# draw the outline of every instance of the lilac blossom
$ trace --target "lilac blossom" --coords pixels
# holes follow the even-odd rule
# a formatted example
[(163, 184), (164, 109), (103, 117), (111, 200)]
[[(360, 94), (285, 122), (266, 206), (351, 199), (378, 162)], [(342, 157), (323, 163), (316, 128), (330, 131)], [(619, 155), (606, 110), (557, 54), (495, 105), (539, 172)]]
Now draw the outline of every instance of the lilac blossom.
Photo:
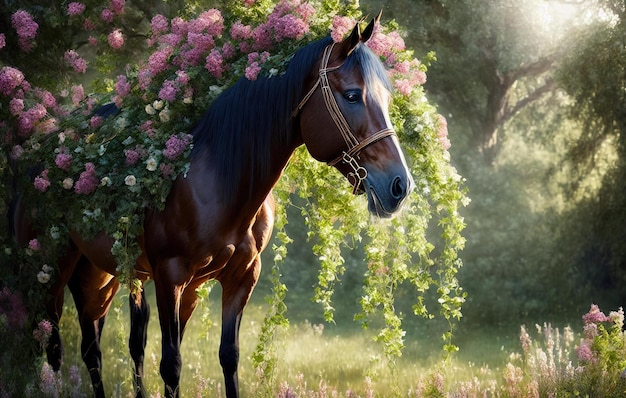
[(15, 68), (8, 66), (4, 66), (0, 71), (0, 92), (6, 96), (12, 96), (14, 90), (18, 87), (25, 81), (23, 73), (19, 70)]
[(48, 175), (48, 169), (46, 169), (40, 173), (41, 174), (36, 177), (35, 177), (33, 185), (34, 185), (35, 189), (39, 190), (41, 192), (45, 192), (48, 188), (50, 186), (50, 182), (47, 175)]
[(107, 37), (107, 39), (109, 44), (113, 49), (117, 49), (121, 48), (124, 44), (124, 37), (120, 29), (114, 29)]
[(80, 2), (72, 2), (68, 4), (67, 8), (67, 12), (69, 16), (75, 16), (80, 15), (84, 12), (86, 8), (85, 4), (84, 4)]
[(83, 194), (88, 195), (95, 191), (100, 182), (100, 181), (97, 177), (94, 164), (90, 162), (85, 164), (85, 171), (81, 172), (79, 179), (74, 186), (74, 189), (77, 194)]
[(18, 43), (21, 49), (27, 52), (32, 49), (32, 41), (36, 36), (39, 25), (34, 20), (32, 16), (26, 10), (19, 10), (12, 14), (11, 20), (12, 27), (16, 30), (18, 37)]

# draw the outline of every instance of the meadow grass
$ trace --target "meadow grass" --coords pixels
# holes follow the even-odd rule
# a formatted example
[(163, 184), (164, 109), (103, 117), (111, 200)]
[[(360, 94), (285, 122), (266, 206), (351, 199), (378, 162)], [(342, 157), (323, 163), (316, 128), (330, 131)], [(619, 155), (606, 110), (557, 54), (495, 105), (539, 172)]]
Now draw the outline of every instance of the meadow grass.
[[(485, 330), (468, 333), (456, 332), (460, 352), (447, 359), (442, 359), (442, 343), (438, 335), (420, 330), (407, 332), (407, 346), (402, 357), (390, 365), (382, 354), (382, 347), (373, 341), (373, 332), (356, 327), (347, 328), (326, 324), (312, 324), (307, 321), (292, 323), (289, 329), (280, 331), (274, 341), (278, 358), (277, 366), (268, 383), (263, 385), (249, 358), (255, 349), (266, 308), (252, 302), (246, 309), (242, 322), (240, 336), (240, 388), (242, 397), (468, 397), (615, 397), (625, 396), (626, 386), (622, 378), (611, 378), (606, 368), (595, 373), (583, 371), (576, 363), (576, 348), (582, 336), (568, 328), (558, 329), (546, 324), (523, 328), (521, 333), (497, 337)], [(183, 368), (181, 378), (181, 395), (187, 397), (223, 397), (221, 369), (218, 358), (219, 333), (220, 329), (219, 291), (214, 291), (208, 304), (201, 303), (188, 325), (182, 345)], [(121, 292), (117, 297), (107, 320), (102, 340), (103, 362), (103, 376), (108, 397), (132, 397), (132, 366), (127, 347), (128, 332), (127, 293)], [(71, 299), (66, 297), (65, 313), (61, 323), (61, 331), (65, 346), (65, 361), (61, 377), (66, 380), (79, 368), (81, 382), (79, 386), (74, 383), (72, 396), (91, 396), (91, 387), (87, 373), (80, 357), (80, 331)], [(150, 397), (160, 397), (163, 387), (159, 373), (160, 349), (160, 335), (153, 286), (148, 284), (147, 296), (152, 309), (146, 351), (145, 384)], [(613, 353), (624, 355), (623, 346)]]

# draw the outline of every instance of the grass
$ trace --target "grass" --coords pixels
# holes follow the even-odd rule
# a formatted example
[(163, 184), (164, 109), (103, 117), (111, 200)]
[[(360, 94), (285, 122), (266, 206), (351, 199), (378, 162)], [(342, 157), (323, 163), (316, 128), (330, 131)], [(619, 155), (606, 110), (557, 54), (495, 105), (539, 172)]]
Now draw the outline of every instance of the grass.
[[(575, 346), (582, 336), (566, 335), (548, 324), (527, 329), (534, 337), (531, 345), (522, 349), (518, 332), (494, 335), (493, 331), (454, 332), (461, 351), (443, 362), (440, 336), (436, 329), (407, 330), (407, 346), (402, 357), (392, 366), (384, 361), (381, 347), (372, 340), (373, 332), (361, 329), (350, 322), (350, 326), (321, 324), (312, 324), (307, 321), (293, 322), (288, 331), (282, 331), (275, 341), (279, 358), (269, 394), (260, 383), (250, 358), (255, 348), (266, 308), (253, 302), (246, 309), (241, 327), (240, 389), (243, 397), (271, 396), (282, 397), (383, 397), (391, 396), (416, 397), (542, 397), (547, 396), (618, 397), (626, 391), (625, 380), (608, 377), (607, 368), (593, 374), (579, 367), (574, 374)], [(183, 368), (181, 378), (181, 396), (222, 397), (222, 376), (218, 358), (219, 330), (219, 289), (214, 289), (209, 305), (201, 304), (189, 323), (182, 346)], [(118, 295), (108, 318), (102, 341), (104, 382), (108, 397), (132, 397), (132, 366), (127, 347), (128, 330), (127, 295), (123, 292)], [(66, 298), (65, 312), (61, 325), (66, 357), (62, 376), (66, 381), (72, 367), (80, 369), (82, 382), (74, 396), (91, 396), (91, 387), (87, 373), (80, 357), (80, 333), (71, 299)], [(159, 397), (164, 387), (159, 374), (160, 336), (153, 286), (149, 284), (146, 291), (152, 310), (146, 350), (145, 381), (150, 396)], [(624, 356), (623, 345), (613, 353)], [(623, 336), (619, 335), (618, 343), (623, 344)]]

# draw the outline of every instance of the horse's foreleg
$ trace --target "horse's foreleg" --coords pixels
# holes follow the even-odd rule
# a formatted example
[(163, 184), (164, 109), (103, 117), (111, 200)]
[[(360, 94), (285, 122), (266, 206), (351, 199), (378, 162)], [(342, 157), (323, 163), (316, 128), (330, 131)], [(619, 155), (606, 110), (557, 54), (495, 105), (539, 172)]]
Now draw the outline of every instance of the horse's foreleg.
[[(239, 334), (239, 331), (243, 310), (247, 303), (258, 279), (261, 267), (260, 256), (256, 256), (252, 263), (248, 265), (243, 274), (227, 278), (219, 278), (221, 284), (223, 289), (222, 298), (222, 326), (221, 341), (219, 351), (219, 356), (224, 375), (226, 396), (229, 398), (238, 397)], [(240, 267), (246, 267), (242, 263)]]
[(147, 340), (147, 332), (150, 310), (147, 301), (145, 300), (143, 286), (137, 292), (133, 292), (129, 295), (130, 315), (130, 330), (129, 347), (130, 353), (135, 365), (134, 381), (135, 385), (136, 397), (139, 398), (144, 396), (145, 389), (143, 383), (143, 371), (145, 348)]
[(183, 287), (173, 282), (165, 275), (153, 274), (156, 292), (157, 304), (162, 335), (162, 356), (160, 364), (160, 373), (165, 385), (165, 397), (179, 397), (179, 385), (182, 362), (180, 352), (181, 333), (180, 318), (180, 304)]

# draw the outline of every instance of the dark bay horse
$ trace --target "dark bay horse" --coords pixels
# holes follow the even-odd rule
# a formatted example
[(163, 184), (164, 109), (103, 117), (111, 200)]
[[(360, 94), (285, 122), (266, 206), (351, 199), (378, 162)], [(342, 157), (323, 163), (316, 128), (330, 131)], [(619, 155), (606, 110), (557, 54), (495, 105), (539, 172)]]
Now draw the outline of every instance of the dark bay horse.
[[(196, 288), (207, 280), (216, 279), (222, 286), (222, 326), (219, 359), (223, 370), (227, 397), (238, 397), (238, 334), (242, 313), (260, 274), (260, 254), (267, 245), (273, 228), (274, 204), (271, 191), (296, 148), (303, 143), (314, 158), (337, 168), (347, 179), (356, 193), (366, 193), (370, 212), (377, 217), (388, 217), (397, 212), (413, 188), (413, 183), (388, 114), (391, 86), (381, 60), (363, 44), (372, 34), (377, 18), (361, 34), (358, 24), (345, 40), (336, 44), (328, 37), (297, 50), (284, 75), (252, 81), (242, 79), (216, 99), (193, 131), (194, 142), (189, 173), (175, 181), (162, 211), (146, 210), (144, 233), (139, 240), (142, 251), (135, 268), (138, 280), (154, 280), (162, 338), (160, 371), (168, 398), (178, 396), (181, 367), (180, 345), (186, 325), (197, 303)], [(115, 277), (116, 264), (110, 250), (113, 240), (102, 233), (89, 241), (71, 233), (70, 249), (58, 262), (59, 271), (50, 293), (52, 299), (46, 310), (55, 326), (61, 316), (64, 286), (68, 285), (75, 300), (83, 336), (81, 347), (83, 358), (90, 372), (96, 396), (102, 397), (100, 335), (112, 298), (120, 285)], [(130, 352), (135, 364), (136, 395), (142, 396), (143, 359), (149, 310), (141, 291), (130, 296), (131, 316)], [(16, 213), (17, 239), (24, 245), (32, 235), (23, 219), (26, 212), (18, 206)], [(48, 350), (48, 360), (57, 370), (61, 360), (60, 338), (56, 329)]]

